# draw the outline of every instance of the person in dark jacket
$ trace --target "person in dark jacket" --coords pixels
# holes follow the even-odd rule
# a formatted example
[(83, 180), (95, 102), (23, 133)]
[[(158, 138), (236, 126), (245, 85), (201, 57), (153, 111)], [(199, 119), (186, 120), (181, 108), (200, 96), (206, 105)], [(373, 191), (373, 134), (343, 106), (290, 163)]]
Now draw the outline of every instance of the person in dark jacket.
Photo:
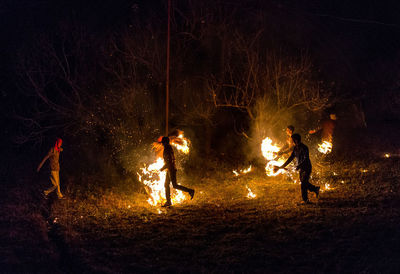
[(173, 187), (176, 189), (189, 193), (189, 194), (192, 200), (195, 192), (195, 190), (177, 184), (176, 175), (177, 169), (176, 169), (174, 152), (172, 147), (169, 142), (169, 138), (167, 137), (163, 137), (161, 141), (164, 148), (163, 155), (165, 165), (161, 168), (161, 171), (167, 168), (167, 173), (165, 181), (165, 185), (166, 203), (162, 206), (165, 207), (170, 206), (172, 205), (170, 195), (170, 182), (172, 182)]
[(298, 134), (293, 134), (291, 137), (295, 145), (293, 151), (290, 156), (284, 164), (280, 167), (276, 166), (274, 168), (274, 172), (278, 172), (278, 169), (284, 168), (295, 158), (297, 163), (296, 168), (299, 172), (301, 184), (301, 188), (302, 198), (305, 203), (310, 203), (308, 199), (308, 191), (315, 192), (317, 199), (319, 194), (320, 187), (312, 185), (309, 181), (310, 175), (312, 170), (312, 166), (309, 157), (309, 151), (307, 146), (301, 142), (301, 136)]

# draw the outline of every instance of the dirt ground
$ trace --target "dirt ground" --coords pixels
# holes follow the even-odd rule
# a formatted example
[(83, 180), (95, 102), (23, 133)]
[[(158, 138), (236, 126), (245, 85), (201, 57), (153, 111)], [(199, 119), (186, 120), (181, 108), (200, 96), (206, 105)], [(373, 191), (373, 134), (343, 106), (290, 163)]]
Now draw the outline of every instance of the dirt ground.
[[(65, 191), (66, 200), (49, 199), (44, 200), (32, 183), (21, 178), (19, 183), (2, 191), (1, 220), (1, 273), (29, 272), (40, 273), (125, 273), (148, 272), (205, 272), (324, 273), (329, 272), (400, 273), (400, 158), (376, 156), (366, 160), (342, 162), (333, 164), (314, 164), (312, 183), (321, 186), (322, 192), (318, 201), (313, 193), (308, 194), (313, 204), (300, 206), (300, 185), (284, 176), (268, 178), (261, 168), (255, 168), (253, 172), (237, 177), (226, 168), (217, 167), (207, 172), (188, 174), (178, 174), (180, 183), (196, 188), (195, 198), (169, 208), (153, 207), (147, 203), (145, 194), (132, 191), (113, 189), (102, 190), (86, 189), (70, 183)], [(247, 198), (248, 188), (255, 194), (256, 198)]]

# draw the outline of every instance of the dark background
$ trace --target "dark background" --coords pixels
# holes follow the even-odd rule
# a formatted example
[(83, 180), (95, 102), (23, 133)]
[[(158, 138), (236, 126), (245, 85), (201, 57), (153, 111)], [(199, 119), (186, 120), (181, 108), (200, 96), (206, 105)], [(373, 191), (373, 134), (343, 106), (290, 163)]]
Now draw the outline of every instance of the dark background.
[[(138, 162), (143, 148), (165, 132), (165, 64), (167, 17), (167, 1), (52, 1), (3, 1), (0, 7), (1, 17), (1, 124), (3, 157), (21, 162), (21, 155), (33, 154), (24, 158), (35, 163), (59, 135), (64, 139), (65, 157), (79, 154), (81, 168), (97, 170), (107, 161), (121, 173), (128, 172), (134, 162)], [(216, 107), (211, 101), (207, 81), (212, 78), (221, 83), (226, 80), (226, 67), (234, 67), (234, 75), (240, 75), (245, 65), (240, 51), (227, 54), (235, 35), (242, 37), (247, 45), (258, 31), (263, 30), (252, 52), (277, 52), (278, 58), (295, 57), (305, 52), (312, 64), (311, 80), (320, 83), (321, 90), (328, 90), (331, 103), (317, 110), (300, 109), (270, 126), (265, 124), (275, 137), (283, 137), (282, 129), (289, 123), (295, 124), (300, 133), (304, 134), (329, 112), (337, 112), (339, 119), (339, 133), (346, 137), (378, 125), (398, 125), (399, 109), (399, 82), (400, 46), (399, 3), (393, 2), (370, 1), (330, 1), (326, 4), (319, 1), (201, 1), (174, 1), (171, 29), (171, 77), (170, 128), (184, 129), (200, 157), (231, 154), (234, 159), (253, 159), (247, 155), (249, 141), (240, 133), (257, 134), (252, 129), (255, 121), (242, 109), (235, 107)], [(254, 106), (264, 91), (258, 91), (249, 106)], [(131, 158), (127, 166), (125, 159)], [(346, 138), (337, 139), (346, 142)]]

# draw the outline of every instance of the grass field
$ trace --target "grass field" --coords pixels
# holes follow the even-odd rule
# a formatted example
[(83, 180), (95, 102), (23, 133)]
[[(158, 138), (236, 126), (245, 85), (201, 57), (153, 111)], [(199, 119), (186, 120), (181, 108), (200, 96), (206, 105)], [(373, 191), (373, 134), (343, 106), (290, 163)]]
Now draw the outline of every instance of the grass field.
[[(235, 177), (228, 167), (221, 166), (201, 172), (199, 170), (184, 174), (178, 173), (179, 183), (196, 188), (195, 199), (168, 208), (154, 207), (146, 203), (147, 195), (130, 187), (102, 189), (88, 186), (96, 184), (96, 177), (85, 178), (91, 182), (83, 188), (76, 177), (65, 183), (66, 200), (49, 199), (44, 201), (33, 184), (21, 178), (20, 182), (2, 193), (1, 217), (1, 256), (2, 272), (78, 273), (83, 272), (110, 273), (132, 272), (259, 272), (286, 273), (325, 272), (400, 273), (400, 158), (372, 157), (323, 165), (314, 163), (312, 183), (319, 185), (323, 191), (317, 201), (313, 193), (308, 194), (313, 204), (300, 206), (300, 185), (282, 176), (267, 178), (261, 167), (243, 176)], [(248, 188), (257, 196), (252, 199), (247, 198)]]

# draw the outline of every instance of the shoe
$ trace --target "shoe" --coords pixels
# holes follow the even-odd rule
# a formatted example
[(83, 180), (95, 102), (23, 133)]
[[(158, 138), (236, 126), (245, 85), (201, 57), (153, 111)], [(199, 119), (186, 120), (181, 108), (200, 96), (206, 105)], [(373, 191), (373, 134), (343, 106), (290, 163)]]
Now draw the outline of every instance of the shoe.
[(42, 197), (46, 200), (48, 199), (48, 194), (44, 193), (46, 192), (41, 192)]
[(195, 190), (192, 190), (189, 192), (191, 199), (192, 200), (194, 196)]
[(66, 198), (63, 196), (59, 196), (58, 199), (63, 200)]
[(318, 186), (315, 192), (317, 200), (319, 197), (320, 187)]
[(298, 205), (304, 205), (313, 204), (308, 200), (304, 201), (302, 201), (297, 204)]
[(172, 205), (170, 202), (166, 202), (163, 206), (162, 204), (162, 207), (168, 207)]

